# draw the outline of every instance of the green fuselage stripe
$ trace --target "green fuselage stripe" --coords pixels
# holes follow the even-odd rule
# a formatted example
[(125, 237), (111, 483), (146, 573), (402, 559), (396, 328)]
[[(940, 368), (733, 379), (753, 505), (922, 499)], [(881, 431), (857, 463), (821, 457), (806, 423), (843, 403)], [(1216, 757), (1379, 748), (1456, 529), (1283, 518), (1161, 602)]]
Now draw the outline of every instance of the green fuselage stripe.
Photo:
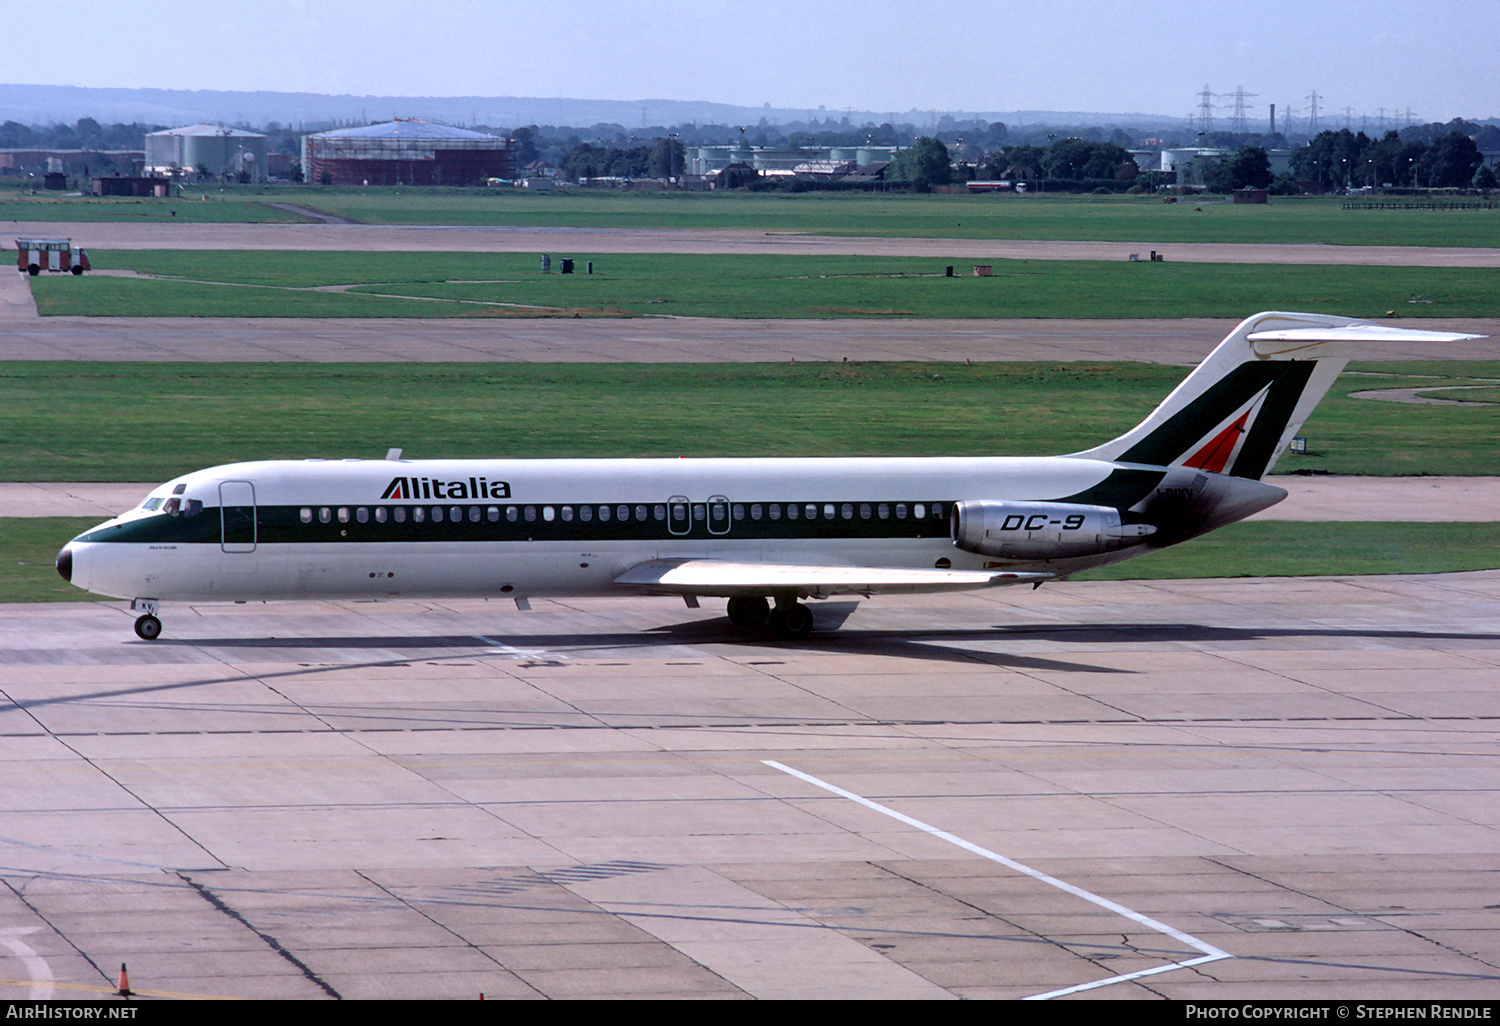
[[(457, 503), (411, 505), (206, 507), (193, 516), (159, 514), (95, 529), (80, 537), (81, 542), (153, 544), (203, 544), (238, 543), (271, 544), (567, 541), (581, 543), (618, 541), (735, 540), (918, 539), (948, 537), (950, 500), (882, 502), (732, 503), (713, 508), (709, 503), (550, 504), (508, 505)], [(628, 506), (629, 519), (619, 518), (619, 506)], [(600, 509), (608, 505), (608, 519), (601, 518)], [(405, 519), (396, 521), (396, 510), (401, 509)], [(377, 510), (383, 510), (384, 522), (377, 520)], [(642, 506), (647, 518), (637, 517)], [(770, 516), (773, 506), (781, 516)]]

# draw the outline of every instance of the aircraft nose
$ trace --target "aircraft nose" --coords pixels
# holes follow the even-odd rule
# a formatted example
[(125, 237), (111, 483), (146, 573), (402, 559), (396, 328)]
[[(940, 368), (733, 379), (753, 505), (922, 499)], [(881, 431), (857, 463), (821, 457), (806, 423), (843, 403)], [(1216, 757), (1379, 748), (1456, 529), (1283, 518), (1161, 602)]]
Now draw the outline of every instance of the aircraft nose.
[(64, 546), (59, 552), (54, 563), (59, 574), (65, 582), (71, 583), (73, 570), (73, 552), (70, 546)]

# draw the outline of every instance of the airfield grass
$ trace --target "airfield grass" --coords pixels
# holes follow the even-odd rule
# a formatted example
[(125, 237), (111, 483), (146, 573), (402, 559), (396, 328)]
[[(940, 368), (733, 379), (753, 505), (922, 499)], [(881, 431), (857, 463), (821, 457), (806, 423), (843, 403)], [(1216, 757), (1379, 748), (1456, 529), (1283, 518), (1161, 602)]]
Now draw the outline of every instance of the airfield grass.
[[(71, 236), (78, 245), (88, 248), (87, 225), (96, 222), (118, 222), (148, 224), (201, 223), (266, 223), (285, 224), (309, 222), (315, 219), (272, 207), (271, 203), (290, 202), (266, 188), (226, 187), (222, 192), (214, 185), (209, 192), (198, 186), (190, 195), (166, 198), (144, 197), (103, 197), (53, 192), (40, 192), (34, 196), (27, 190), (0, 187), (0, 221), (55, 222), (59, 224), (58, 235)], [(14, 238), (0, 239), (8, 249)]]
[[(159, 481), (202, 467), (249, 459), (378, 457), (398, 446), (411, 458), (671, 456), (1041, 455), (1074, 452), (1101, 443), (1138, 423), (1185, 376), (1184, 368), (1146, 363), (897, 363), (456, 364), (126, 363), (70, 361), (0, 362), (0, 481)], [(1360, 364), (1350, 368), (1304, 426), (1309, 453), (1284, 456), (1276, 469), (1379, 475), (1500, 475), (1500, 406), (1472, 402), (1445, 406), (1353, 399), (1349, 393), (1367, 389), (1482, 384), (1500, 381), (1500, 361)]]
[[(1143, 580), (1189, 578), (1436, 573), (1500, 568), (1500, 523), (1265, 522), (1237, 523), (1207, 536), (1153, 554), (1075, 576), (1073, 580)], [(0, 518), (0, 602), (85, 601), (92, 597), (61, 580), (54, 568), (55, 554), (70, 539), (101, 522), (99, 517)]]
[(367, 224), (491, 225), (682, 230), (742, 230), (789, 233), (934, 238), (1120, 241), (1145, 250), (1182, 242), (1265, 243), (1463, 247), (1494, 246), (1500, 233), (1500, 210), (1344, 210), (1340, 197), (1279, 197), (1264, 205), (1235, 204), (1220, 196), (1165, 203), (1157, 196), (1002, 195), (867, 193), (737, 193), (490, 190), (486, 189), (311, 187), (264, 185), (188, 185), (184, 195), (167, 198), (103, 198), (0, 188), (0, 220), (74, 222), (294, 222), (306, 219), (270, 205), (285, 202)]
[[(1026, 318), (1239, 317), (1254, 309), (1294, 309), (1351, 316), (1488, 317), (1500, 315), (1500, 269), (1303, 265), (1292, 274), (1278, 265), (1108, 261), (1052, 261), (766, 255), (574, 254), (576, 274), (542, 273), (536, 254), (342, 252), (112, 251), (90, 252), (94, 268), (132, 274), (44, 275), (29, 279), (39, 312), (45, 316), (390, 317), (683, 316), (739, 318)], [(992, 277), (970, 274), (976, 261), (990, 264)]]

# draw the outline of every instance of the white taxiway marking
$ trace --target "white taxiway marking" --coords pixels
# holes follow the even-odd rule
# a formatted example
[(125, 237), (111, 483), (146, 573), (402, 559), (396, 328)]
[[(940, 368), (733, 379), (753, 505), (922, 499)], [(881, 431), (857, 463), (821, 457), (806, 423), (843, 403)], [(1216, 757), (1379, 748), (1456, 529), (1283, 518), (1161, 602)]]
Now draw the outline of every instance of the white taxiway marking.
[(521, 649), (481, 635), (472, 635), (472, 637), (498, 650), (504, 654), (516, 658), (526, 658), (553, 661), (560, 661), (567, 658), (563, 655), (550, 653), (543, 649)]
[(54, 996), (54, 978), (47, 961), (28, 945), (19, 939), (19, 935), (34, 932), (41, 928), (35, 927), (27, 928), (9, 928), (0, 930), (0, 945), (10, 949), (12, 953), (23, 961), (29, 978), (26, 982), (31, 987), (30, 1000), (48, 1000)]
[(1028, 996), (1025, 1000), (1041, 1000), (1098, 988), (1147, 976), (1232, 957), (1230, 954), (1161, 922), (967, 841), (959, 837), (773, 760), (762, 760), (764, 764), (928, 833), (982, 857), (993, 861), (1116, 913), (1152, 930), (1165, 934), (1182, 943), (1204, 953), (1202, 957), (1181, 961), (1058, 990)]

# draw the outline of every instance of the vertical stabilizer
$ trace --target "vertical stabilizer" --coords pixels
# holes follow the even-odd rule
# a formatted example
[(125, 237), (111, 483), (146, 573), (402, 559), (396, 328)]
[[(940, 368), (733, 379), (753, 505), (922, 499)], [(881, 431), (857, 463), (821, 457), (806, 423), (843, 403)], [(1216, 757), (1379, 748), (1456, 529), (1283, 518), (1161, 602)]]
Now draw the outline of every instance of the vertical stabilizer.
[(1364, 341), (1451, 341), (1474, 337), (1460, 334), (1384, 327), (1363, 321), (1320, 314), (1264, 312), (1246, 319), (1137, 427), (1104, 445), (1072, 455), (1115, 462), (1186, 468), (1256, 480), (1265, 475), (1345, 366), (1356, 343)]

